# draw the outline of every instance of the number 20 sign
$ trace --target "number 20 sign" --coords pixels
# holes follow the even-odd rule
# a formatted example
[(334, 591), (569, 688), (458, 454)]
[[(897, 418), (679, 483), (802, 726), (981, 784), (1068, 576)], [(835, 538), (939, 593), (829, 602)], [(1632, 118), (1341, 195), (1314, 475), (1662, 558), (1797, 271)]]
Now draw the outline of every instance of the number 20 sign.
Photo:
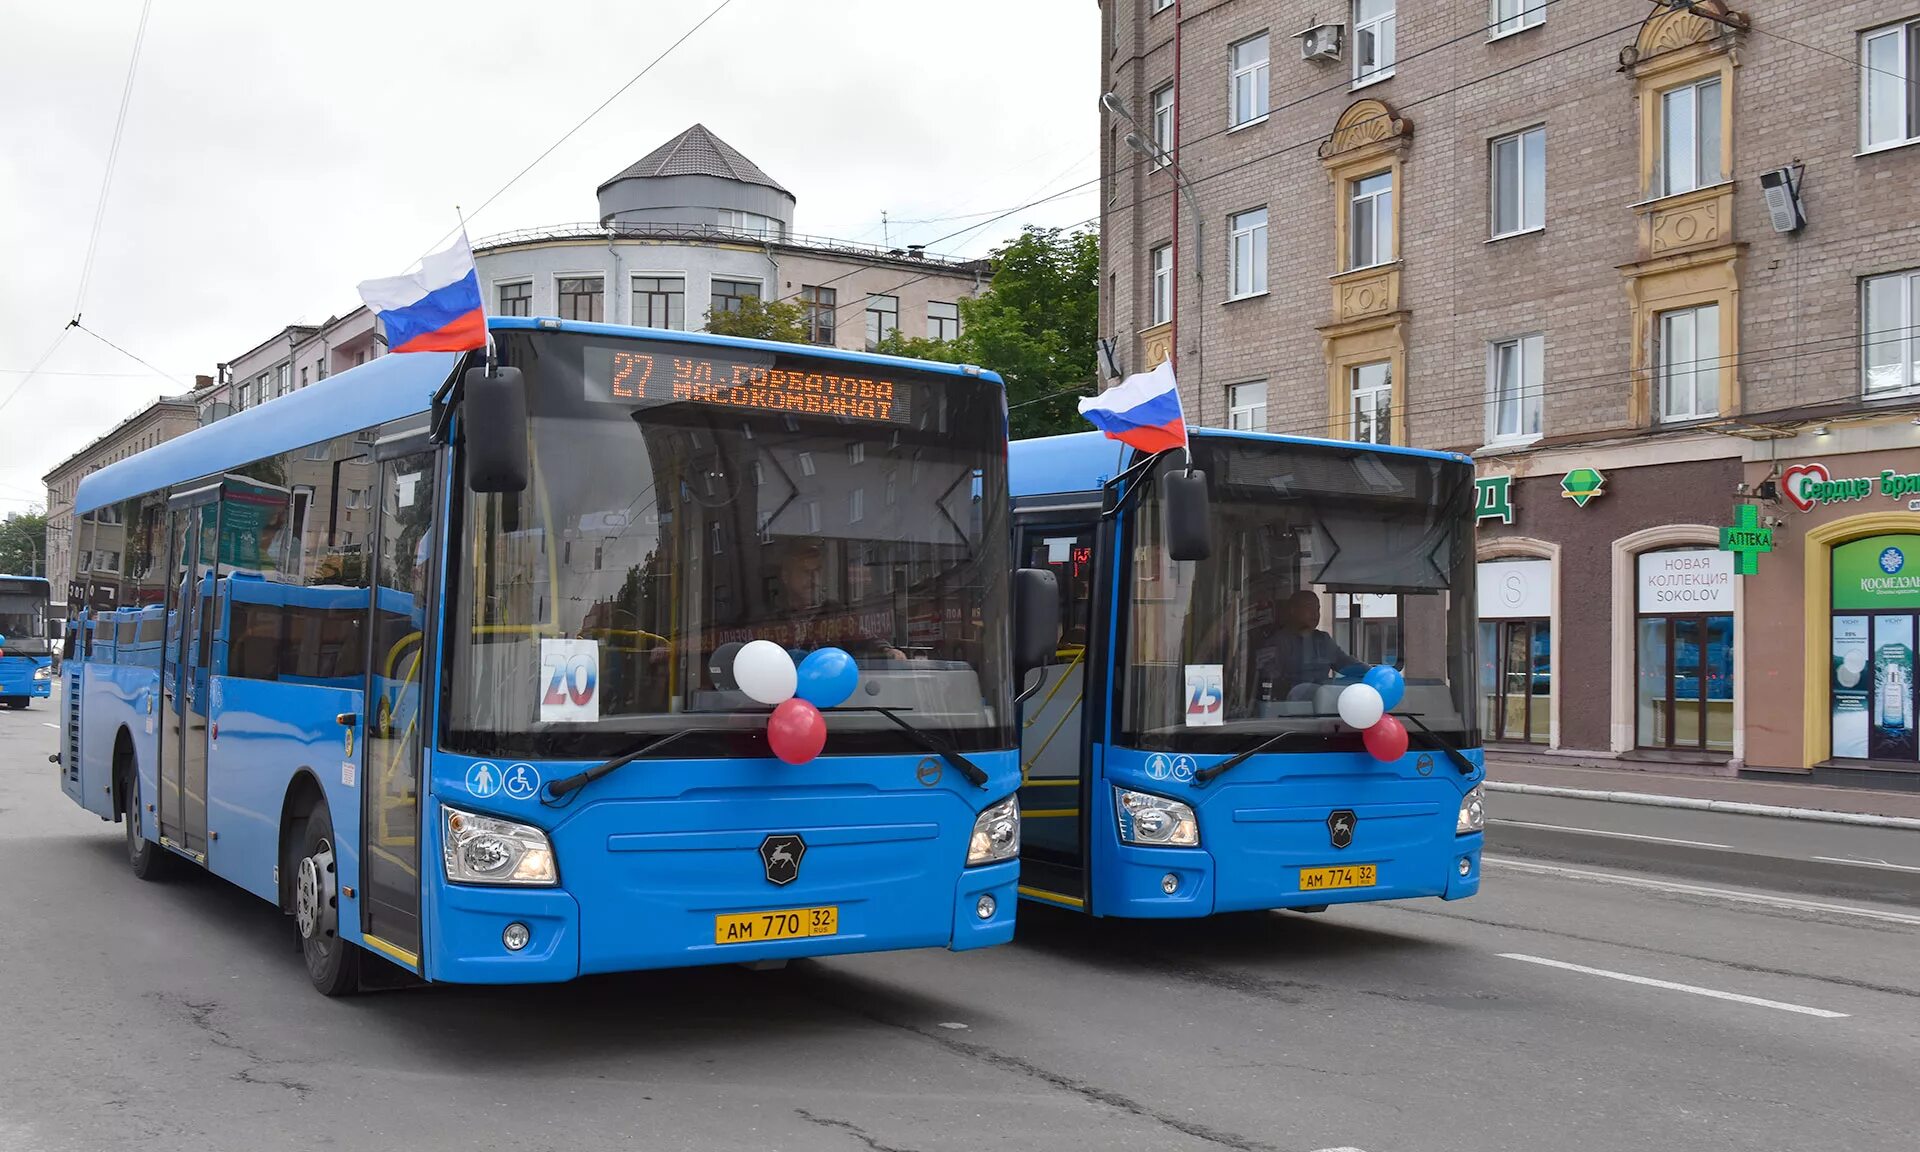
[(593, 640), (543, 638), (540, 643), (541, 662), (539, 719), (543, 722), (591, 722), (599, 719), (598, 688), (598, 644)]

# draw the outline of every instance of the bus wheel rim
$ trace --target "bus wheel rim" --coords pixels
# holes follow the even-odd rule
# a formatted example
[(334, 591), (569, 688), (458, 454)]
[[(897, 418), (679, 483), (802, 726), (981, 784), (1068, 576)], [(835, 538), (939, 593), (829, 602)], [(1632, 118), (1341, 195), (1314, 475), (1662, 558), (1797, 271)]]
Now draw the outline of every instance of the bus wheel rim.
[(333, 935), (327, 914), (331, 906), (331, 884), (333, 853), (329, 843), (323, 840), (314, 853), (302, 859), (299, 866), (296, 891), (296, 919), (303, 940), (324, 944), (324, 937)]

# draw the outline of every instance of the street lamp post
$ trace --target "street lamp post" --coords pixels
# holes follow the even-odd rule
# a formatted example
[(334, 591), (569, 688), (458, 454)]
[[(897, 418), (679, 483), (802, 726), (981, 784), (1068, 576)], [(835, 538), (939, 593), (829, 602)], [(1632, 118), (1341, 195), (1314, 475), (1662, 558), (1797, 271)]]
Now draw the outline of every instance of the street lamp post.
[[(1194, 222), (1193, 262), (1196, 294), (1200, 301), (1194, 347), (1196, 396), (1199, 406), (1198, 423), (1204, 423), (1204, 222), (1191, 181), (1176, 158), (1158, 143), (1143, 136), (1138, 130), (1137, 122), (1116, 92), (1102, 94), (1100, 102), (1103, 108), (1133, 126), (1123, 141), (1131, 150), (1150, 160), (1170, 168), (1180, 192), (1185, 198)], [(1178, 334), (1178, 293), (1176, 272), (1175, 281), (1171, 286), (1169, 355), (1177, 368)], [(1174, 266), (1178, 265), (1178, 233), (1176, 212), (1176, 227), (1172, 242), (1174, 246)]]

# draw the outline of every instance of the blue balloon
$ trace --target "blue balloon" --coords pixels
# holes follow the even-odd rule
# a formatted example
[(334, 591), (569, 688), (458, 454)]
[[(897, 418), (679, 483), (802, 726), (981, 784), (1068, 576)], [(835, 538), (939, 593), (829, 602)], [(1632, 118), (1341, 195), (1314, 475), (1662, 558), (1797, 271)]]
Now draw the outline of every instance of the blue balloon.
[(1385, 709), (1389, 711), (1398, 706), (1403, 699), (1405, 686), (1402, 674), (1395, 668), (1385, 665), (1375, 665), (1365, 673), (1362, 682), (1374, 688), (1381, 696)]
[(851, 697), (857, 686), (859, 673), (853, 657), (839, 647), (826, 647), (810, 653), (799, 663), (796, 696), (822, 709), (837, 707)]

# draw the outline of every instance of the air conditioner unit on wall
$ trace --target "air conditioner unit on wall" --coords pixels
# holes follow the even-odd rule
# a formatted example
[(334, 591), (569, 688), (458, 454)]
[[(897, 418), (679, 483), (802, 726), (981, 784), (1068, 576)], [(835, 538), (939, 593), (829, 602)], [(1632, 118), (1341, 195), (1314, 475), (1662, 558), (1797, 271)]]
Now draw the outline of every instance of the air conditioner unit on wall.
[(1336, 23), (1315, 25), (1295, 35), (1301, 40), (1301, 59), (1306, 60), (1339, 60), (1341, 56), (1344, 26)]

